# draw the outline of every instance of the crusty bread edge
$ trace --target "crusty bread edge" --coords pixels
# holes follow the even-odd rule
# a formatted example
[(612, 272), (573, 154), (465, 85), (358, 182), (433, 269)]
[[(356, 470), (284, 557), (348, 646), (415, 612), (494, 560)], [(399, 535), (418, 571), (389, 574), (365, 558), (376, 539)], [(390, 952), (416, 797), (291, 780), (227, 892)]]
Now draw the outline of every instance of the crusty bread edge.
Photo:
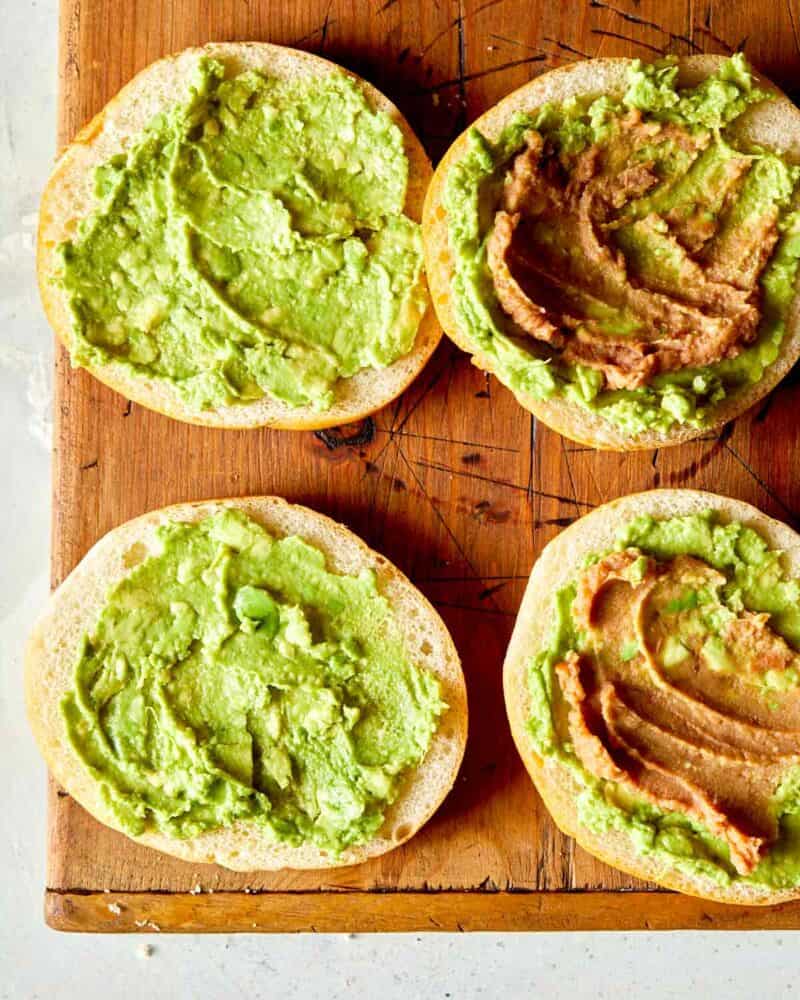
[(671, 869), (656, 857), (638, 854), (630, 838), (620, 830), (599, 834), (580, 824), (576, 804), (581, 785), (565, 766), (535, 754), (527, 727), (531, 701), (527, 682), (531, 657), (544, 644), (552, 625), (552, 595), (574, 577), (585, 556), (612, 548), (618, 527), (639, 515), (647, 514), (661, 518), (713, 509), (726, 521), (737, 520), (756, 529), (772, 546), (785, 552), (787, 572), (800, 577), (800, 536), (785, 524), (768, 517), (751, 504), (703, 491), (683, 489), (661, 489), (630, 495), (602, 505), (569, 526), (545, 547), (531, 572), (506, 655), (503, 670), (505, 704), (515, 744), (529, 774), (558, 827), (601, 861), (632, 875), (687, 894), (723, 902), (756, 905), (774, 905), (800, 896), (800, 890), (778, 890), (741, 883), (720, 885), (709, 878), (697, 877)]
[[(800, 294), (796, 294), (787, 313), (786, 330), (777, 359), (769, 366), (761, 380), (716, 407), (713, 422), (701, 428), (677, 426), (666, 432), (647, 431), (632, 437), (594, 412), (561, 397), (539, 400), (521, 391), (514, 393), (520, 404), (556, 431), (579, 443), (609, 450), (638, 450), (674, 445), (716, 431), (748, 409), (778, 384), (800, 356)], [(423, 232), (429, 286), (438, 318), (447, 335), (473, 358), (474, 365), (500, 377), (494, 358), (479, 351), (458, 320), (450, 292), (455, 265), (450, 245), (444, 195), (450, 169), (469, 150), (468, 130), (456, 139), (439, 164), (430, 185), (423, 210)], [(472, 124), (489, 139), (496, 139), (515, 113), (529, 110), (549, 101), (559, 101), (576, 94), (622, 93), (626, 74), (632, 59), (619, 58), (581, 61), (546, 72), (506, 97)], [(757, 85), (776, 94), (776, 100), (751, 109), (743, 115), (742, 135), (759, 139), (783, 153), (794, 162), (800, 162), (800, 110), (768, 80), (756, 75)], [(680, 84), (691, 85), (711, 74), (724, 60), (723, 56), (699, 55), (678, 59)]]
[(100, 784), (90, 776), (68, 743), (59, 707), (62, 696), (72, 687), (79, 638), (92, 630), (109, 588), (128, 573), (134, 557), (138, 563), (154, 545), (157, 526), (169, 520), (195, 521), (224, 508), (237, 507), (278, 536), (295, 533), (324, 552), (329, 568), (336, 572), (355, 573), (368, 566), (376, 572), (378, 585), (403, 623), (404, 642), (410, 660), (437, 675), (447, 709), (423, 761), (408, 777), (376, 838), (334, 856), (311, 845), (293, 847), (269, 842), (257, 824), (242, 822), (183, 841), (151, 831), (131, 839), (185, 860), (220, 864), (234, 870), (318, 869), (356, 864), (389, 851), (409, 839), (435, 812), (453, 785), (463, 756), (467, 731), (467, 696), (459, 658), (450, 634), (433, 606), (393, 564), (371, 549), (348, 529), (320, 513), (275, 497), (254, 497), (179, 504), (144, 514), (112, 530), (99, 540), (51, 597), (49, 605), (29, 638), (25, 659), (25, 689), (29, 719), (37, 743), (56, 781), (91, 814), (113, 829), (121, 828), (102, 798)]
[[(59, 158), (41, 199), (37, 245), (37, 271), (41, 298), (51, 326), (68, 351), (72, 334), (72, 322), (64, 290), (53, 280), (58, 271), (57, 246), (73, 235), (79, 219), (86, 215), (94, 201), (90, 195), (92, 170), (127, 143), (166, 102), (159, 94), (180, 94), (197, 60), (204, 54), (241, 67), (258, 68), (277, 76), (321, 75), (343, 71), (359, 85), (371, 107), (389, 115), (402, 131), (410, 171), (404, 210), (409, 217), (420, 222), (424, 195), (433, 170), (419, 139), (396, 107), (371, 84), (327, 59), (301, 51), (261, 42), (229, 42), (188, 49), (150, 64), (132, 79), (80, 132)], [(441, 339), (442, 332), (429, 301), (410, 352), (384, 369), (365, 369), (335, 384), (333, 406), (322, 413), (309, 406), (293, 407), (267, 396), (250, 403), (234, 404), (207, 411), (192, 410), (168, 382), (143, 379), (118, 362), (88, 368), (93, 375), (106, 385), (139, 404), (179, 420), (203, 426), (239, 429), (263, 426), (303, 430), (330, 427), (364, 418), (396, 398), (420, 373)]]

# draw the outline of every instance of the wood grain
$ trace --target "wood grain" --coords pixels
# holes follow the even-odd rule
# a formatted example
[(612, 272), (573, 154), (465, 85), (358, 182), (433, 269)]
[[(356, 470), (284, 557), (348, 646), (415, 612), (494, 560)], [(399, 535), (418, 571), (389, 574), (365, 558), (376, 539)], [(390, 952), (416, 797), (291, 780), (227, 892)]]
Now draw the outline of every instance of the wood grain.
[(440, 893), (432, 892), (363, 893), (267, 893), (259, 895), (225, 892), (206, 896), (176, 893), (47, 894), (44, 914), (48, 925), (58, 930), (143, 933), (319, 932), (432, 931), (530, 930), (551, 931), (588, 930), (663, 930), (686, 929), (719, 930), (755, 929), (774, 930), (796, 929), (800, 922), (800, 902), (773, 907), (733, 907), (689, 897), (647, 892)]
[[(182, 500), (271, 492), (314, 507), (342, 521), (400, 566), (439, 607), (463, 657), (472, 708), (469, 745), (461, 777), (443, 809), (413, 841), (383, 859), (335, 873), (237, 874), (165, 858), (102, 827), (53, 786), (49, 794), (47, 921), (65, 929), (131, 929), (127, 921), (110, 919), (103, 890), (134, 895), (135, 911), (173, 929), (303, 929), (314, 918), (318, 929), (406, 929), (428, 926), (429, 913), (445, 927), (702, 926), (709, 912), (714, 926), (800, 926), (797, 908), (769, 911), (729, 910), (661, 893), (617, 894), (642, 885), (594, 861), (555, 829), (524, 774), (508, 733), (499, 681), (503, 656), (530, 566), (543, 545), (571, 519), (614, 496), (659, 485), (690, 485), (730, 493), (790, 522), (798, 521), (800, 442), (795, 431), (796, 384), (790, 379), (759, 409), (715, 437), (674, 449), (621, 456), (580, 448), (536, 424), (503, 387), (476, 371), (456, 348), (445, 342), (416, 383), (394, 404), (363, 425), (320, 434), (267, 431), (215, 431), (182, 425), (131, 404), (70, 365), (62, 349), (57, 352), (52, 581), (55, 586), (103, 532), (146, 510)], [(513, 88), (548, 69), (584, 56), (731, 51), (742, 46), (757, 67), (791, 92), (800, 68), (800, 38), (795, 3), (648, 1), (554, 3), (517, 0), (307, 0), (303, 3), (218, 0), (137, 0), (62, 0), (58, 138), (63, 145), (136, 71), (163, 54), (212, 39), (270, 40), (322, 53), (367, 77), (400, 105), (435, 160), (468, 122)], [(187, 896), (197, 883), (215, 895)], [(542, 890), (595, 890), (589, 895)], [(362, 890), (406, 890), (368, 896)]]

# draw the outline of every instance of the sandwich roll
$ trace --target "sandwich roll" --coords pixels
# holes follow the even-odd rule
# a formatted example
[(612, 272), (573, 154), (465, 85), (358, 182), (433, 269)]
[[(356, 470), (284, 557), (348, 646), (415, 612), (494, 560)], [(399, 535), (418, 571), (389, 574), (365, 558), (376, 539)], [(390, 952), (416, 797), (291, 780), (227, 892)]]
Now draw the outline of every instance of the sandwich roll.
[(642, 65), (637, 59), (599, 59), (576, 62), (537, 77), (485, 113), (452, 145), (436, 170), (426, 198), (423, 222), (428, 278), (435, 307), (445, 332), (484, 370), (494, 373), (527, 409), (563, 435), (593, 447), (620, 450), (663, 447), (715, 431), (771, 391), (800, 355), (800, 302), (796, 293), (800, 246), (800, 111), (737, 54), (729, 59), (702, 55)]
[(60, 157), (41, 200), (37, 263), (40, 291), (48, 318), (76, 364), (135, 402), (183, 421), (217, 427), (325, 428), (352, 421), (378, 410), (403, 391), (425, 365), (441, 335), (428, 301), (419, 224), (431, 167), (420, 143), (398, 110), (370, 84), (321, 57), (271, 44), (230, 42), (190, 49), (146, 67), (86, 126)]
[(730, 903), (773, 904), (800, 896), (800, 650), (800, 538), (792, 529), (738, 500), (692, 490), (657, 490), (613, 500), (578, 520), (547, 545), (533, 568), (504, 664), (504, 688), (507, 711), (517, 748), (535, 785), (559, 828), (602, 861), (633, 875), (685, 893)]
[(145, 845), (186, 860), (216, 863), (235, 870), (312, 869), (355, 864), (387, 852), (407, 840), (430, 818), (453, 784), (464, 752), (467, 724), (466, 692), (458, 655), (440, 616), (405, 576), (341, 525), (313, 511), (271, 496), (176, 505), (141, 516), (111, 531), (95, 545), (53, 595), (27, 646), (25, 679), (28, 711), (36, 741), (56, 781), (98, 820)]

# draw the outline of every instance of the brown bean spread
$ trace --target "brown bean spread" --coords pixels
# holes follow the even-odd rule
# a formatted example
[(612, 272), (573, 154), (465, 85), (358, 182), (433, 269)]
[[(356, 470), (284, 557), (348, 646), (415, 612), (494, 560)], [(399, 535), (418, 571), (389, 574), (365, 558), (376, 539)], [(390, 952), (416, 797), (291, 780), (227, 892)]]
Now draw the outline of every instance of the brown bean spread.
[(711, 365), (735, 357), (757, 337), (761, 315), (760, 276), (778, 240), (778, 207), (743, 217), (736, 205), (755, 158), (720, 144), (709, 130), (690, 131), (677, 124), (643, 120), (640, 111), (632, 110), (616, 119), (609, 138), (572, 155), (557, 150), (534, 129), (527, 133), (525, 146), (512, 161), (487, 245), (487, 260), (498, 301), (519, 337), (529, 337), (548, 345), (557, 359), (602, 371), (605, 389), (635, 389), (646, 385), (657, 374)]
[(570, 741), (581, 764), (596, 778), (612, 782), (666, 812), (679, 812), (700, 823), (729, 846), (731, 862), (741, 875), (751, 872), (778, 836), (778, 825), (770, 802), (787, 768), (800, 762), (800, 689), (786, 690), (778, 701), (765, 696), (765, 674), (799, 667), (800, 655), (769, 627), (767, 614), (731, 610), (718, 598), (725, 576), (693, 556), (679, 556), (663, 562), (643, 555), (637, 548), (608, 555), (581, 573), (571, 611), (576, 626), (587, 638), (579, 653), (571, 650), (555, 668), (559, 692), (555, 705), (555, 720), (561, 739)]

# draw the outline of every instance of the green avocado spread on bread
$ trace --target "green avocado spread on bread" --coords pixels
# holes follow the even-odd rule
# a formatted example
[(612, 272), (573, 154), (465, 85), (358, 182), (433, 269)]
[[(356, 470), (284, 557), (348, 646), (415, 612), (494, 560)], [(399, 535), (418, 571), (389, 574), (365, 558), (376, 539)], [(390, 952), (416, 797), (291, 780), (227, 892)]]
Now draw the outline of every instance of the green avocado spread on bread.
[(221, 63), (204, 57), (199, 61), (187, 93), (149, 122), (124, 150), (95, 169), (95, 210), (80, 223), (75, 237), (61, 245), (61, 281), (73, 316), (69, 347), (74, 364), (94, 367), (115, 363), (127, 374), (175, 387), (185, 405), (197, 411), (270, 396), (289, 405), (325, 410), (333, 404), (335, 383), (365, 368), (384, 368), (411, 350), (426, 303), (419, 226), (404, 214), (409, 165), (401, 131), (388, 114), (371, 109), (357, 83), (341, 72), (283, 81), (252, 70), (228, 75)]
[(624, 94), (578, 97), (515, 114), (493, 141), (473, 127), (464, 153), (449, 169), (443, 196), (454, 267), (451, 289), (456, 318), (466, 340), (512, 390), (538, 400), (561, 397), (610, 422), (627, 435), (710, 424), (719, 404), (758, 382), (780, 353), (800, 255), (800, 216), (797, 211), (798, 167), (776, 152), (754, 146), (745, 139), (748, 110), (772, 97), (756, 86), (743, 56), (736, 54), (696, 87), (679, 88), (676, 62), (632, 63)]
[(723, 523), (713, 511), (659, 519), (643, 515), (621, 526), (614, 550), (589, 557), (572, 580), (554, 594), (552, 630), (529, 664), (529, 735), (533, 751), (549, 766), (564, 767), (577, 785), (577, 822), (601, 837), (610, 832), (627, 834), (635, 852), (665, 869), (708, 878), (720, 884), (741, 883), (780, 889), (800, 887), (800, 582), (785, 575), (781, 553), (771, 548), (757, 530), (737, 522)]
[(194, 523), (168, 522), (157, 529), (158, 548), (112, 587), (78, 656), (72, 689), (63, 697), (62, 712), (69, 742), (102, 791), (103, 799), (121, 828), (133, 836), (152, 831), (183, 839), (245, 820), (257, 824), (273, 841), (294, 846), (308, 843), (335, 853), (374, 838), (409, 772), (424, 759), (444, 708), (437, 679), (407, 658), (401, 626), (369, 569), (354, 577), (329, 571), (323, 553), (297, 536), (276, 537), (240, 511), (230, 508)]

